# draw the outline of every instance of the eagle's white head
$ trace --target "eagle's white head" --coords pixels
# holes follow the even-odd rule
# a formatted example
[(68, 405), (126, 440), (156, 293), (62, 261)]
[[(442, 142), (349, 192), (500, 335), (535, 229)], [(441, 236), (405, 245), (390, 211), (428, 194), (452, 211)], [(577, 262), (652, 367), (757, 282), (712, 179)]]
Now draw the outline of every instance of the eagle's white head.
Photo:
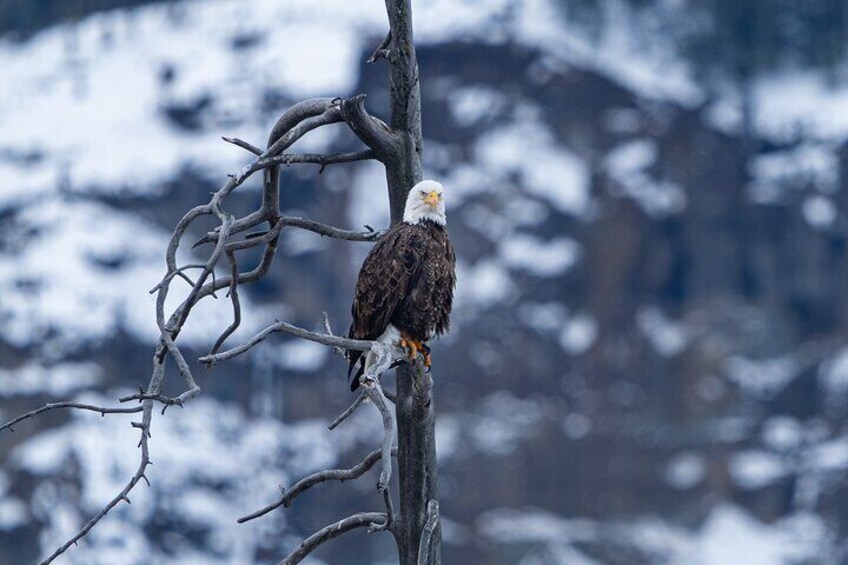
[(440, 225), (446, 225), (446, 219), (443, 187), (439, 182), (432, 180), (423, 180), (415, 185), (408, 194), (403, 219), (406, 224), (418, 224), (422, 221), (428, 220)]

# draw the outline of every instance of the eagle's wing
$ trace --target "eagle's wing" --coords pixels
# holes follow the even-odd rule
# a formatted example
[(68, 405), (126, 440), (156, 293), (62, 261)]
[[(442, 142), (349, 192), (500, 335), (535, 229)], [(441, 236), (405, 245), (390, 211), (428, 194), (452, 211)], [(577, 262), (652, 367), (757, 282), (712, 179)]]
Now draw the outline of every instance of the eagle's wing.
[[(421, 229), (407, 224), (400, 224), (384, 235), (372, 249), (365, 260), (359, 274), (352, 306), (352, 322), (348, 336), (354, 339), (373, 340), (379, 338), (388, 327), (395, 310), (403, 300), (419, 273), (420, 266), (425, 252), (425, 241)], [(357, 351), (348, 351), (351, 371), (362, 353)]]
[(448, 331), (450, 326), (450, 317), (456, 280), (455, 266), (456, 262), (455, 253), (446, 232), (445, 231), (444, 242), (444, 255), (439, 262), (439, 270), (436, 284), (434, 290), (434, 304), (436, 309), (435, 334), (440, 335)]

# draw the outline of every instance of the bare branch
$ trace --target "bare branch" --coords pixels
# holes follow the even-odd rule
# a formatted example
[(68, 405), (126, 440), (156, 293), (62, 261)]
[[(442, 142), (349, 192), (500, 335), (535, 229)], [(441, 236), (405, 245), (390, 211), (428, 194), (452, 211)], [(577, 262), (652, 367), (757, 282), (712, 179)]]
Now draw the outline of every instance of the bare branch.
[(216, 353), (227, 339), (239, 326), (241, 322), (241, 307), (238, 292), (238, 273), (239, 273), (237, 260), (234, 252), (227, 250), (227, 256), (231, 266), (231, 281), (229, 293), (233, 310), (233, 321), (223, 332), (216, 341), (211, 350), (212, 354)]
[(335, 103), (336, 99), (327, 97), (304, 100), (295, 104), (288, 108), (280, 117), (272, 128), (268, 140), (269, 147), (295, 126), (307, 118), (319, 115), (323, 113)]
[(392, 158), (398, 151), (399, 141), (396, 134), (392, 132), (386, 124), (368, 114), (364, 106), (365, 95), (361, 94), (353, 98), (341, 101), (341, 114), (350, 128), (367, 146), (373, 149), (378, 159), (385, 161)]
[(196, 383), (187, 362), (179, 349), (175, 344), (170, 336), (165, 334), (162, 339), (166, 346), (168, 351), (175, 360), (186, 385), (187, 390), (177, 397), (180, 404), (193, 397), (199, 394), (201, 389)]
[[(262, 223), (270, 221), (268, 213), (264, 210), (260, 209), (242, 218), (235, 220), (232, 225), (230, 231), (230, 236), (234, 235), (255, 227)], [(202, 238), (192, 244), (192, 249), (204, 244), (217, 241), (220, 230), (219, 226)], [(272, 225), (275, 222), (271, 221)]]
[(389, 410), (386, 399), (379, 381), (379, 375), (389, 368), (393, 360), (392, 349), (378, 343), (373, 346), (371, 351), (377, 353), (377, 359), (368, 368), (360, 379), (361, 385), (381, 415), (384, 431), (382, 450), (383, 456), (382, 469), (378, 483), (378, 489), (382, 491), (388, 488), (392, 469), (392, 464), (390, 455), (396, 435), (395, 424), (392, 412)]
[(296, 497), (317, 484), (329, 481), (345, 481), (358, 478), (370, 470), (382, 456), (382, 450), (375, 450), (367, 455), (361, 462), (348, 469), (334, 469), (319, 471), (301, 479), (290, 489), (286, 491), (278, 501), (255, 512), (238, 519), (238, 523), (244, 523), (262, 516), (279, 507), (290, 507)]
[(22, 415), (0, 426), (0, 431), (7, 429), (14, 432), (13, 426), (24, 420), (32, 418), (42, 413), (58, 409), (66, 408), (77, 409), (87, 411), (97, 412), (104, 416), (107, 414), (119, 414), (136, 413), (142, 411), (142, 407), (125, 408), (119, 407), (110, 408), (68, 401), (49, 403), (37, 409)]
[(235, 145), (244, 149), (256, 155), (260, 155), (264, 152), (257, 147), (245, 141), (238, 138), (234, 138), (222, 137), (224, 141)]
[(394, 521), (395, 515), (390, 490), (387, 486), (386, 488), (380, 490), (383, 497), (384, 504), (386, 508), (386, 522), (379, 524), (374, 524), (369, 528), (368, 533), (373, 533), (386, 530), (394, 533)]
[[(335, 335), (332, 330), (327, 312), (322, 312), (322, 320), (325, 330), (328, 335)], [(338, 356), (344, 359), (348, 358), (344, 349), (340, 347), (333, 347), (333, 352)], [(330, 429), (332, 430), (335, 426), (331, 424)]]
[(296, 227), (319, 234), (326, 237), (351, 241), (363, 241), (368, 242), (377, 240), (385, 234), (385, 230), (376, 231), (372, 230), (364, 231), (360, 231), (346, 230), (327, 225), (310, 219), (297, 217), (285, 217), (281, 219), (284, 226), (289, 226)]
[(386, 522), (387, 518), (384, 513), (368, 512), (362, 512), (354, 515), (327, 526), (306, 539), (290, 554), (281, 561), (278, 565), (293, 565), (299, 563), (314, 550), (325, 542), (356, 528), (371, 527)]
[[(372, 229), (361, 231), (347, 230), (302, 217), (286, 217), (279, 218), (272, 229), (258, 237), (253, 237), (239, 241), (229, 242), (225, 248), (229, 251), (241, 250), (261, 245), (267, 243), (269, 239), (277, 236), (283, 227), (295, 227), (324, 236), (342, 240), (366, 242), (376, 241), (385, 234), (386, 230), (376, 231)], [(193, 247), (218, 240), (219, 235), (218, 231), (213, 230), (195, 243)], [(230, 236), (235, 233), (231, 229)], [(246, 229), (255, 226), (245, 226)]]
[(376, 342), (364, 340), (357, 340), (312, 332), (282, 321), (277, 321), (276, 323), (266, 328), (242, 345), (220, 353), (207, 355), (198, 360), (210, 366), (221, 361), (227, 360), (242, 354), (264, 340), (273, 333), (282, 332), (328, 346), (336, 346), (351, 350), (368, 351)]
[(334, 100), (321, 114), (305, 119), (287, 131), (269, 146), (261, 155), (261, 159), (265, 159), (279, 155), (304, 135), (310, 131), (319, 127), (342, 121), (342, 116), (338, 106), (333, 106)]
[[(273, 226), (269, 231), (259, 234), (249, 235), (245, 239), (238, 241), (234, 241), (228, 242), (225, 249), (228, 253), (268, 244), (277, 239), (284, 225), (282, 217)], [(218, 235), (217, 233), (212, 233), (212, 241), (216, 240)]]
[[(141, 458), (136, 472), (120, 492), (113, 498), (71, 538), (48, 557), (42, 561), (40, 565), (48, 565), (74, 545), (81, 539), (113, 508), (122, 501), (129, 503), (128, 495), (142, 479), (149, 484), (145, 473), (147, 468), (151, 463), (148, 444), (152, 416), (153, 400), (145, 400), (141, 406), (142, 418), (141, 422), (133, 422), (133, 427), (140, 429), (140, 439), (138, 445), (141, 450)], [(161, 343), (154, 355), (154, 365), (150, 382), (146, 393), (152, 395), (159, 394), (164, 376), (165, 364), (159, 357)], [(137, 412), (140, 407), (132, 407), (124, 410)]]
[(184, 274), (184, 270), (195, 269), (201, 269), (205, 268), (205, 264), (189, 264), (191, 265), (186, 265), (168, 273), (158, 284), (149, 291), (149, 294), (153, 294), (166, 284), (170, 283), (174, 276), (179, 276), (185, 280), (189, 285), (193, 287), (195, 283)]
[(315, 164), (321, 165), (321, 173), (327, 165), (360, 161), (372, 159), (376, 158), (374, 152), (370, 149), (360, 151), (344, 153), (328, 154), (283, 154), (260, 160), (257, 164), (257, 168), (267, 168), (282, 165), (289, 165), (298, 163)]
[(341, 413), (328, 427), (329, 430), (333, 430), (352, 414), (368, 396), (364, 390), (353, 402), (350, 406)]
[(142, 402), (146, 400), (151, 400), (162, 404), (162, 408), (161, 412), (164, 416), (165, 411), (171, 406), (178, 406), (182, 408), (184, 404), (182, 399), (170, 397), (158, 393), (152, 394), (146, 393), (142, 387), (139, 393), (119, 398), (119, 402), (124, 403), (134, 401)]
[(439, 510), (439, 503), (435, 500), (429, 500), (427, 507), (427, 519), (421, 537), (418, 554), (418, 565), (431, 565), (430, 557), (431, 553), (431, 548), (433, 541), (433, 534), (439, 524), (440, 519)]

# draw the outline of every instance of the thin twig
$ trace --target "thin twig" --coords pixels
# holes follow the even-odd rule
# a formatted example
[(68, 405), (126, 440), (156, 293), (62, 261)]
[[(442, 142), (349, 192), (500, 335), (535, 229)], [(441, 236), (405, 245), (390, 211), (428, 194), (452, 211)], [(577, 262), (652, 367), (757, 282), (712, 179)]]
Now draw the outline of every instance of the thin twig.
[(185, 275), (184, 271), (190, 269), (203, 269), (206, 264), (189, 264), (191, 265), (186, 265), (166, 274), (164, 278), (154, 287), (149, 292), (149, 294), (153, 294), (157, 291), (164, 285), (169, 283), (174, 276), (179, 276), (185, 280), (189, 285), (193, 287), (195, 283)]
[(246, 150), (256, 155), (260, 155), (264, 152), (257, 147), (245, 141), (238, 138), (234, 138), (222, 137), (225, 142), (233, 144)]
[(377, 240), (385, 234), (385, 230), (377, 231), (372, 230), (360, 231), (346, 230), (327, 225), (310, 219), (298, 217), (283, 217), (281, 220), (284, 226), (289, 226), (296, 227), (319, 234), (323, 236), (350, 241), (364, 241), (368, 242)]
[(328, 426), (329, 430), (333, 430), (352, 414), (364, 400), (368, 397), (367, 393), (364, 391), (360, 393), (360, 394), (347, 409), (346, 409)]
[(229, 296), (231, 300), (233, 312), (233, 321), (217, 339), (211, 350), (211, 354), (216, 354), (226, 340), (239, 326), (241, 322), (241, 307), (238, 292), (238, 274), (239, 272), (237, 260), (233, 251), (227, 251), (227, 256), (231, 266), (231, 282)]
[[(322, 321), (325, 331), (327, 335), (335, 335), (332, 330), (330, 322), (329, 317), (326, 311), (322, 313)], [(342, 358), (343, 359), (347, 359), (346, 351), (343, 348), (335, 346), (337, 347), (333, 347), (333, 353)], [(334, 425), (329, 428), (333, 429)]]
[(0, 426), (0, 431), (7, 429), (14, 432), (13, 426), (24, 420), (32, 418), (42, 413), (58, 409), (65, 408), (77, 409), (87, 411), (97, 412), (104, 416), (107, 414), (124, 414), (141, 412), (143, 407), (124, 408), (118, 407), (110, 408), (68, 401), (49, 403), (37, 409), (22, 415)]

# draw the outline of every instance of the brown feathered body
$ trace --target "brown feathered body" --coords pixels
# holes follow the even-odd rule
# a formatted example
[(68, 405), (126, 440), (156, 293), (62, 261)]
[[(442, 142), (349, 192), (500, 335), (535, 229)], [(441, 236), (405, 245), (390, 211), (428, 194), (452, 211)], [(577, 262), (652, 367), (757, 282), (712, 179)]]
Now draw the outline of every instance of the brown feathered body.
[[(399, 222), (387, 232), (372, 249), (366, 258), (359, 274), (352, 306), (352, 322), (348, 336), (353, 339), (376, 340), (392, 325), (404, 336), (416, 341), (426, 341), (434, 335), (441, 335), (449, 329), (455, 282), (455, 255), (445, 227), (430, 221), (423, 221), (417, 224)], [(361, 351), (348, 351), (349, 377), (362, 355)], [(358, 387), (362, 366), (350, 382), (352, 391)]]

